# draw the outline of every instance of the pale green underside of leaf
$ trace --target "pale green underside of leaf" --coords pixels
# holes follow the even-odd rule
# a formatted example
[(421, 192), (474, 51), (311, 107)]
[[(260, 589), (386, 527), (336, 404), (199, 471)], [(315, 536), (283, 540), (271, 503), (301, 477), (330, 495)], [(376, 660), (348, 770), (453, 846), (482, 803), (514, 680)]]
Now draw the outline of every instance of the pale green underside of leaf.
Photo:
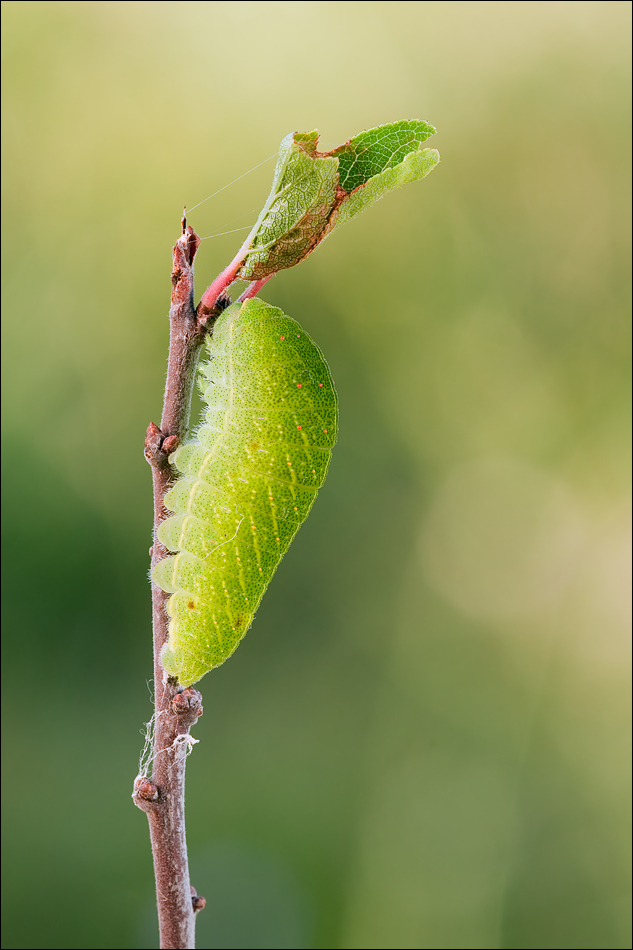
[(319, 133), (315, 132), (301, 135), (291, 134), (282, 141), (271, 192), (255, 226), (247, 258), (239, 277), (266, 276), (258, 271), (263, 267), (268, 274), (296, 263), (305, 255), (306, 246), (324, 229), (335, 200), (338, 177), (338, 158), (316, 158), (304, 149), (310, 146), (310, 138), (314, 139), (313, 148)]
[(317, 153), (318, 131), (292, 133), (282, 141), (270, 195), (246, 243), (245, 260), (237, 276), (248, 279), (260, 279), (300, 262), (334, 229), (396, 187), (425, 177), (439, 161), (439, 153), (433, 149), (420, 150), (421, 144), (436, 130), (422, 120), (404, 120), (362, 132), (330, 153)]
[(427, 176), (440, 161), (439, 152), (435, 149), (425, 149), (421, 151), (408, 153), (403, 162), (393, 167), (388, 168), (380, 174), (374, 176), (365, 184), (352, 193), (349, 199), (340, 205), (333, 215), (330, 224), (330, 231), (342, 224), (381, 198), (389, 192), (407, 183), (420, 180)]

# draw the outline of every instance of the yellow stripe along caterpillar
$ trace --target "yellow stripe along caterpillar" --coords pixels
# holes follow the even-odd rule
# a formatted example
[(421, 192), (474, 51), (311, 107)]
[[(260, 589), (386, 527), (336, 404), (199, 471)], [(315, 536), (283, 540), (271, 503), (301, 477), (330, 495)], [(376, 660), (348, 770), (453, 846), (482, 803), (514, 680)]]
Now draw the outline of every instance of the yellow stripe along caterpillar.
[(207, 408), (194, 440), (181, 445), (169, 459), (182, 476), (165, 496), (165, 507), (174, 514), (161, 523), (157, 535), (162, 544), (175, 554), (157, 563), (151, 578), (161, 589), (172, 594), (166, 607), (170, 616), (169, 640), (162, 652), (163, 667), (184, 686), (191, 685), (230, 656), (250, 626), (259, 603), (279, 563), (309, 511), (326, 474), (337, 433), (338, 416), (337, 399), (329, 369), (319, 348), (298, 324), (280, 310), (256, 298), (229, 307), (219, 317), (207, 342), (208, 358), (200, 365), (200, 379)]

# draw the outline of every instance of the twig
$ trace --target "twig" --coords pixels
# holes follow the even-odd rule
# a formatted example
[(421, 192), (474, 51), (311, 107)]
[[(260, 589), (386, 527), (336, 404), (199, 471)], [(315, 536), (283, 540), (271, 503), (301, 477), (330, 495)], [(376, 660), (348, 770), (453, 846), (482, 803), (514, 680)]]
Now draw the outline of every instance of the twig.
[[(152, 584), (154, 646), (155, 730), (151, 778), (139, 774), (135, 782), (133, 800), (148, 816), (156, 882), (161, 950), (187, 950), (194, 947), (195, 914), (205, 906), (205, 900), (190, 886), (185, 831), (184, 795), (186, 758), (192, 742), (189, 731), (203, 712), (201, 694), (193, 688), (182, 689), (174, 679), (168, 678), (160, 659), (161, 650), (168, 638), (168, 622), (165, 606), (168, 595)], [(150, 423), (145, 440), (145, 456), (152, 468), (154, 496), (154, 543), (152, 549), (152, 567), (169, 553), (156, 538), (156, 530), (167, 514), (163, 504), (164, 497), (175, 477), (167, 457), (187, 436), (192, 395), (198, 358), (205, 335), (211, 328), (222, 306), (207, 308), (198, 316), (194, 307), (193, 263), (200, 239), (183, 217), (181, 236), (173, 249), (173, 257), (169, 359), (161, 426)]]

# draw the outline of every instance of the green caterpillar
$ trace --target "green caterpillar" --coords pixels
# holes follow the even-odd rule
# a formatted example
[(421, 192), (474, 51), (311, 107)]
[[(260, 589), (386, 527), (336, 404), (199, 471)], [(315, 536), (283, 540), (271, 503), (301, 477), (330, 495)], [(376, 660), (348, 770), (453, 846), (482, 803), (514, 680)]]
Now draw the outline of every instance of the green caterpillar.
[(232, 305), (221, 314), (207, 343), (209, 359), (200, 365), (201, 383), (208, 408), (195, 440), (181, 445), (169, 459), (182, 476), (165, 496), (165, 508), (175, 513), (158, 528), (158, 538), (174, 555), (159, 561), (151, 577), (161, 589), (172, 594), (166, 607), (170, 616), (169, 638), (161, 657), (166, 671), (188, 687), (231, 655), (250, 626), (259, 603), (279, 563), (309, 511), (326, 474), (337, 433), (337, 399), (329, 369), (318, 347), (298, 324), (280, 310), (256, 298)]

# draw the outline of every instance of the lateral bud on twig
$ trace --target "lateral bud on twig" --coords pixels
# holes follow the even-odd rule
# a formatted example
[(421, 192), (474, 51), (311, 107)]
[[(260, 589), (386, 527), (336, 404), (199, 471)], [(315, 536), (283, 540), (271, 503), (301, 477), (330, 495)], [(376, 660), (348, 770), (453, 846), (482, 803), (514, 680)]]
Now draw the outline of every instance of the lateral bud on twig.
[(174, 452), (178, 445), (180, 441), (178, 435), (171, 435), (166, 437), (162, 443), (161, 449), (164, 454), (168, 456)]
[(179, 725), (188, 729), (192, 727), (203, 713), (202, 700), (202, 696), (200, 692), (190, 687), (188, 687), (175, 695), (172, 701), (172, 710), (178, 717)]
[(193, 910), (195, 914), (204, 909), (206, 905), (206, 898), (197, 894), (195, 889), (191, 884), (190, 886), (192, 904)]
[(150, 422), (147, 429), (144, 445), (144, 455), (149, 464), (153, 467), (157, 467), (164, 464), (164, 453), (161, 449), (163, 438), (163, 434), (160, 428), (154, 422)]
[(158, 786), (149, 779), (143, 776), (138, 776), (135, 781), (132, 797), (135, 804), (143, 811), (148, 812), (157, 807), (160, 797), (160, 792)]
[(168, 464), (168, 458), (176, 449), (180, 441), (177, 435), (164, 436), (162, 431), (155, 423), (150, 422), (147, 429), (144, 447), (144, 455), (149, 464), (153, 467), (162, 467)]

